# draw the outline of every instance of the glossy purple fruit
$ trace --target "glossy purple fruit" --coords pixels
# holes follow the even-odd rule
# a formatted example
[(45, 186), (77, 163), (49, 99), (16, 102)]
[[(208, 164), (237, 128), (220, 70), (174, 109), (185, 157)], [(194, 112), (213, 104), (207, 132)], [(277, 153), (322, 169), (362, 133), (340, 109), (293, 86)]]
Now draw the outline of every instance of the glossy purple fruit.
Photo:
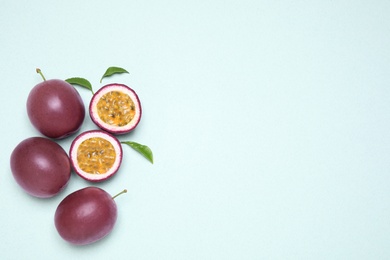
[(64, 138), (78, 131), (82, 125), (85, 115), (85, 108), (81, 97), (75, 88), (70, 84), (65, 81), (57, 79), (52, 79), (50, 80), (45, 80), (34, 87), (29, 94), (27, 101), (27, 110), (29, 119), (35, 128), (44, 135), (51, 138), (59, 139)]
[(19, 143), (13, 151), (11, 155), (10, 162), (11, 170), (14, 178), (21, 188), (31, 195), (40, 198), (46, 198), (53, 197), (65, 188), (71, 176), (71, 167), (69, 158), (67, 154), (59, 144), (49, 139), (41, 137), (31, 137)]
[(113, 197), (105, 191), (96, 187), (87, 187), (72, 193), (63, 199), (56, 209), (54, 220), (55, 220), (55, 226), (60, 236), (65, 240), (72, 244), (79, 245), (85, 245), (93, 243), (103, 238), (111, 232), (115, 224), (117, 217), (117, 207)]

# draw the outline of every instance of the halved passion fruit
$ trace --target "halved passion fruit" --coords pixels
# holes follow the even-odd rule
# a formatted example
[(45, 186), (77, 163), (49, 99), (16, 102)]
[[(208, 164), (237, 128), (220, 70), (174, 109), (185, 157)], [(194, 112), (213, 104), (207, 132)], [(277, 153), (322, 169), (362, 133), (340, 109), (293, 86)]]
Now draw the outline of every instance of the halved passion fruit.
[(138, 97), (134, 90), (125, 85), (116, 83), (114, 84), (105, 85), (94, 94), (90, 103), (89, 110), (92, 121), (99, 127), (104, 130), (113, 134), (126, 134), (133, 130), (138, 124), (141, 118), (142, 112), (141, 105)]
[(92, 182), (100, 182), (114, 175), (118, 170), (122, 161), (122, 147), (117, 138), (106, 132), (101, 130), (92, 130), (90, 131), (86, 131), (75, 138), (71, 145), (69, 154), (71, 163), (74, 170), (80, 177)]

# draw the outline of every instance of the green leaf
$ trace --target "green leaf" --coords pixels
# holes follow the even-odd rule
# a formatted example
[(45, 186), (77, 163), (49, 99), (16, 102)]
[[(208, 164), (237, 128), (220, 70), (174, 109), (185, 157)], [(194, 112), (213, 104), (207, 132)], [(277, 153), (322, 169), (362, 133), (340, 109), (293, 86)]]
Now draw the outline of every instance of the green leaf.
[(108, 77), (115, 74), (128, 73), (129, 73), (128, 71), (122, 68), (118, 67), (109, 67), (106, 71), (102, 77), (100, 81), (100, 83), (102, 82), (103, 78)]
[(91, 83), (87, 80), (83, 78), (78, 77), (74, 77), (72, 78), (66, 79), (65, 81), (73, 85), (77, 85), (86, 88), (92, 92), (92, 94), (94, 94)]
[(152, 151), (148, 146), (140, 144), (135, 142), (129, 141), (123, 141), (122, 144), (126, 144), (128, 145), (135, 150), (141, 154), (148, 160), (153, 164), (153, 155)]

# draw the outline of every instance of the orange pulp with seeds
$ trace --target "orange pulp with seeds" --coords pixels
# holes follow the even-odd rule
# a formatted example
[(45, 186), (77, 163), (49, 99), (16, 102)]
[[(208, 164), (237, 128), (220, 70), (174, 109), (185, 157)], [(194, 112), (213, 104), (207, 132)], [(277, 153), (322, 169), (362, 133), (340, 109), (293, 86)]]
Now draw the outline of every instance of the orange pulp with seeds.
[(98, 114), (101, 120), (110, 125), (118, 126), (122, 126), (126, 125), (131, 122), (134, 117), (135, 113), (135, 106), (133, 101), (130, 96), (122, 92), (118, 91), (112, 91), (107, 93), (101, 97), (97, 104), (97, 108)]
[(77, 161), (80, 168), (82, 171), (93, 174), (102, 174), (106, 173), (110, 169), (111, 169), (115, 161), (116, 157), (116, 153), (113, 145), (108, 141), (100, 137), (93, 137), (83, 141), (79, 146), (77, 152)]

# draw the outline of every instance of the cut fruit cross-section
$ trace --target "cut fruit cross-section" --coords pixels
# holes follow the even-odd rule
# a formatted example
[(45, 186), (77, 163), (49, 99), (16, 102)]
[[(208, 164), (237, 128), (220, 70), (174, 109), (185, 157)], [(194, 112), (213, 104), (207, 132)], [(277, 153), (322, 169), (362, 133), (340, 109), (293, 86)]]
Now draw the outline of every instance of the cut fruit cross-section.
[(119, 141), (115, 137), (110, 134), (100, 130), (91, 130), (83, 133), (76, 137), (72, 143), (70, 149), (70, 158), (74, 171), (81, 177), (89, 181), (96, 182), (102, 181), (114, 175), (118, 170), (121, 164), (122, 158), (122, 147)]
[(141, 118), (142, 111), (140, 102), (138, 97), (134, 90), (123, 84), (111, 84), (104, 86), (96, 92), (92, 98), (89, 109), (91, 120), (99, 127), (104, 130), (113, 134), (124, 134), (133, 130), (138, 124)]

